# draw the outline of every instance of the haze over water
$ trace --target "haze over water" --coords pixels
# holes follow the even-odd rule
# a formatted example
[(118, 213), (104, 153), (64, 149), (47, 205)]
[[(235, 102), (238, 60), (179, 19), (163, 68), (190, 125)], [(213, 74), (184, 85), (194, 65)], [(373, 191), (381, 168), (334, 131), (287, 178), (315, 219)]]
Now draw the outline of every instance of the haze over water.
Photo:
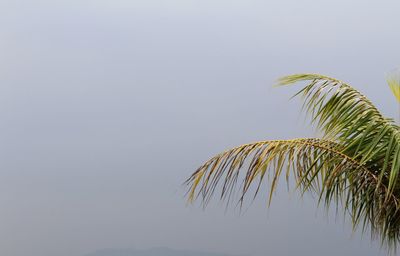
[(398, 117), (396, 102), (384, 80), (384, 73), (400, 65), (399, 2), (395, 1), (274, 1), (155, 1), (102, 1), (47, 1), (0, 1), (0, 119), (0, 254), (10, 256), (80, 256), (105, 248), (145, 248), (164, 246), (185, 250), (209, 251), (235, 255), (327, 255), (386, 255), (377, 242), (371, 242), (368, 234), (352, 233), (349, 223), (343, 224), (343, 216), (317, 209), (316, 200), (307, 195), (302, 199), (282, 185), (277, 192), (270, 209), (266, 209), (266, 196), (257, 200), (242, 214), (233, 206), (226, 212), (223, 204), (214, 201), (204, 212), (198, 203), (191, 207), (186, 204), (182, 183), (201, 163), (213, 155), (232, 146), (259, 140), (293, 138), (315, 135), (300, 113), (301, 101), (288, 99), (301, 87), (273, 88), (276, 79), (283, 75), (295, 73), (320, 73), (346, 81), (364, 93), (389, 117)]

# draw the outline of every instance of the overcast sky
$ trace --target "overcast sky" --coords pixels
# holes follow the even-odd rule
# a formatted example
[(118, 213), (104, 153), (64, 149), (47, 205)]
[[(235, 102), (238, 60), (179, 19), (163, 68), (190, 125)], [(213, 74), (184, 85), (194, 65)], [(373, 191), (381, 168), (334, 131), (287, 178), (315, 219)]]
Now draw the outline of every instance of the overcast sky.
[(204, 211), (198, 205), (186, 206), (182, 183), (200, 164), (214, 154), (233, 146), (258, 140), (310, 136), (313, 132), (299, 113), (301, 102), (288, 100), (300, 87), (272, 88), (276, 78), (286, 74), (308, 72), (329, 75), (348, 82), (368, 96), (387, 116), (397, 116), (398, 107), (384, 79), (384, 73), (400, 65), (399, 1), (289, 1), (147, 0), (79, 1), (71, 0), (49, 1), (0, 0), (0, 254), (10, 256), (79, 256), (103, 248), (144, 248), (157, 246), (258, 256), (385, 255), (378, 242), (370, 242), (369, 235), (353, 234), (349, 224), (343, 224), (343, 219), (316, 207), (316, 201), (308, 197), (301, 199), (294, 193), (287, 192), (285, 187), (279, 189), (269, 211), (263, 198), (256, 202), (243, 215), (233, 208), (225, 213), (223, 205), (216, 202)]

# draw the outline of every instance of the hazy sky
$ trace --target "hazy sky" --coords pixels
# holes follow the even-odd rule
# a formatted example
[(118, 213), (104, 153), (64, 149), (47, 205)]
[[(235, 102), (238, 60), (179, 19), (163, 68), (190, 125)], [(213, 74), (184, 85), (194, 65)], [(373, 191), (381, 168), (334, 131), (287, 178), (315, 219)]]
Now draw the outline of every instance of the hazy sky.
[(298, 88), (272, 88), (275, 79), (286, 74), (305, 72), (321, 73), (347, 81), (370, 97), (387, 116), (397, 116), (398, 107), (384, 80), (384, 73), (400, 64), (399, 1), (288, 1), (243, 1), (179, 0), (48, 1), (0, 0), (0, 7), (0, 222), (0, 254), (10, 256), (79, 256), (103, 248), (114, 248), (164, 246), (258, 256), (383, 255), (378, 242), (371, 242), (368, 235), (353, 234), (349, 225), (316, 208), (316, 201), (307, 197), (302, 200), (284, 188), (279, 190), (269, 211), (263, 197), (241, 216), (235, 208), (225, 213), (223, 206), (215, 202), (205, 212), (198, 206), (185, 205), (183, 182), (197, 166), (214, 154), (232, 146), (257, 140), (309, 136), (313, 133), (299, 113), (301, 102), (288, 100)]

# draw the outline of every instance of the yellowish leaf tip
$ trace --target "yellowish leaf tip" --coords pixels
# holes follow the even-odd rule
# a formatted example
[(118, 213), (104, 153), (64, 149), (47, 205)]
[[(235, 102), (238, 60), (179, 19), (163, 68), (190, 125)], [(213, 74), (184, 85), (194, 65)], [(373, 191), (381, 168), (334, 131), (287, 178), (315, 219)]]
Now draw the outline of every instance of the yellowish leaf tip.
[(392, 91), (398, 102), (400, 102), (400, 68), (398, 68), (391, 71), (386, 74), (386, 79), (388, 84)]

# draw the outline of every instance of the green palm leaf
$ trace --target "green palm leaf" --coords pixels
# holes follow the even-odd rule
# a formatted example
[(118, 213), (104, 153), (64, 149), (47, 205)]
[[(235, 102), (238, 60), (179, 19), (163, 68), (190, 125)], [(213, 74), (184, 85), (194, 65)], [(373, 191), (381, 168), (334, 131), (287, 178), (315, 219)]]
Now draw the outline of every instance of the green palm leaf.
[[(233, 196), (239, 194), (240, 204), (251, 190), (254, 197), (258, 194), (264, 181), (269, 181), (269, 203), (280, 176), (284, 175), (288, 181), (290, 175), (294, 176), (297, 186), (302, 192), (313, 191), (328, 207), (331, 203), (342, 204), (345, 210), (350, 213), (354, 228), (362, 223), (364, 228), (369, 226), (373, 233), (379, 235), (383, 241), (394, 248), (400, 239), (400, 184), (399, 180), (400, 160), (400, 128), (390, 119), (384, 117), (368, 98), (347, 84), (330, 77), (313, 74), (301, 74), (283, 77), (279, 80), (280, 86), (305, 81), (309, 83), (295, 95), (303, 96), (304, 107), (311, 116), (312, 120), (323, 133), (323, 138), (319, 139), (270, 140), (247, 144), (231, 149), (215, 156), (198, 168), (186, 182), (189, 187), (189, 202), (201, 197), (205, 206), (215, 194), (219, 183), (221, 187), (220, 198), (230, 202)], [(246, 168), (244, 173), (239, 171)]]
[(325, 76), (310, 74), (295, 75), (287, 76), (280, 79), (280, 85), (285, 85), (301, 81), (310, 81), (310, 83), (295, 95), (302, 95), (305, 100), (305, 108), (311, 115), (313, 120), (324, 133), (324, 137), (331, 139), (345, 146), (345, 150), (348, 155), (359, 160), (362, 164), (369, 163), (378, 164), (373, 170), (381, 176), (380, 179), (389, 178), (389, 189), (392, 191), (398, 178), (400, 166), (400, 132), (399, 127), (395, 125), (392, 119), (385, 118), (372, 103), (369, 99), (347, 84), (336, 79)]
[(387, 77), (387, 81), (392, 91), (398, 102), (400, 102), (400, 69), (396, 69), (389, 73), (388, 73)]

